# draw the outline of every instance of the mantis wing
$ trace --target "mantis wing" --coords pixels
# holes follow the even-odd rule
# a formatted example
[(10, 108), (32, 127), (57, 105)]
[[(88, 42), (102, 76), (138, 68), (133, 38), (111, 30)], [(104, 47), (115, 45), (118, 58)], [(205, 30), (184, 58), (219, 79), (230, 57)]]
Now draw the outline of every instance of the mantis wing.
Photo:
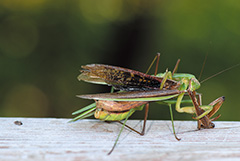
[[(163, 78), (161, 77), (157, 77), (146, 74), (133, 70), (125, 68), (117, 67), (108, 65), (98, 64), (91, 64), (87, 65), (81, 67), (84, 69), (80, 71), (83, 73), (78, 76), (78, 79), (81, 80), (92, 83), (101, 84), (107, 84), (114, 87), (116, 89), (122, 90), (125, 91), (135, 91), (150, 90), (159, 89), (163, 80)], [(170, 79), (168, 79), (164, 82), (163, 89), (175, 89), (179, 86), (178, 82), (175, 81)]]
[(184, 92), (185, 91), (173, 90), (152, 90), (148, 91), (135, 91), (125, 92), (107, 93), (97, 94), (81, 95), (77, 95), (77, 97), (87, 99), (101, 100), (116, 101), (156, 101), (160, 101), (170, 99), (175, 97)]

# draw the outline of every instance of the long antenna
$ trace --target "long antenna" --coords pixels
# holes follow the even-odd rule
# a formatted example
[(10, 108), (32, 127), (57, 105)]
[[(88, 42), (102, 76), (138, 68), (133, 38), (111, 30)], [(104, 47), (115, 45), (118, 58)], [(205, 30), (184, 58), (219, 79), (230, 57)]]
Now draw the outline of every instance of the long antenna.
[(210, 40), (207, 52), (205, 56), (205, 58), (203, 62), (202, 68), (198, 78), (199, 82), (202, 76), (203, 72), (203, 71), (205, 67), (206, 61), (208, 56), (209, 50), (212, 44), (212, 40), (211, 42)]
[(208, 54), (208, 52), (205, 56), (205, 58), (202, 66), (201, 71), (199, 75), (198, 79), (199, 81), (201, 77), (205, 66)]
[(240, 65), (240, 63), (239, 63), (235, 65), (221, 71), (207, 78), (200, 82), (201, 83), (202, 83), (220, 74), (227, 71)]

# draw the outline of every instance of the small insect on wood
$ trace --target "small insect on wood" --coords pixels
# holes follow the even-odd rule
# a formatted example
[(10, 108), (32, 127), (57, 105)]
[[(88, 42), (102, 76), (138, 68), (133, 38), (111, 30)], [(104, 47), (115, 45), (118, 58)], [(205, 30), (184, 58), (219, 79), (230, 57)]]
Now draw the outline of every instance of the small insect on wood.
[(24, 124), (20, 121), (14, 121), (15, 126), (16, 125), (19, 125), (20, 126)]
[[(137, 110), (142, 110), (145, 104), (145, 114), (142, 132), (137, 132), (144, 136), (144, 132), (149, 108), (149, 102), (155, 102), (168, 105), (170, 109), (173, 131), (176, 139), (179, 140), (175, 133), (171, 109), (171, 105), (174, 104), (177, 111), (193, 114), (195, 113), (198, 121), (198, 129), (203, 128), (214, 128), (212, 121), (220, 117), (220, 115), (213, 119), (209, 119), (219, 110), (224, 100), (224, 97), (218, 98), (208, 105), (202, 106), (200, 94), (196, 93), (196, 91), (200, 86), (200, 84), (193, 74), (175, 73), (178, 67), (180, 61), (179, 59), (172, 73), (166, 70), (166, 72), (157, 74), (157, 69), (155, 72), (155, 76), (153, 76), (136, 71), (124, 68), (100, 64), (92, 64), (81, 67), (85, 70), (81, 70), (82, 74), (78, 75), (78, 79), (91, 83), (104, 84), (110, 85), (121, 92), (86, 95), (78, 95), (79, 98), (92, 99), (96, 102), (73, 113), (74, 114), (81, 114), (72, 120), (73, 121), (88, 117), (94, 114), (96, 118), (106, 121), (120, 121), (125, 119), (123, 125), (124, 127), (128, 118)], [(179, 106), (184, 102), (191, 102), (194, 106), (182, 107)], [(183, 100), (184, 94), (188, 94), (191, 100)], [(112, 152), (119, 138), (120, 134), (119, 134), (112, 149), (109, 154)], [(159, 54), (154, 58), (159, 60), (160, 54)], [(158, 65), (158, 61), (157, 61), (156, 70)], [(195, 97), (198, 96), (198, 99)]]

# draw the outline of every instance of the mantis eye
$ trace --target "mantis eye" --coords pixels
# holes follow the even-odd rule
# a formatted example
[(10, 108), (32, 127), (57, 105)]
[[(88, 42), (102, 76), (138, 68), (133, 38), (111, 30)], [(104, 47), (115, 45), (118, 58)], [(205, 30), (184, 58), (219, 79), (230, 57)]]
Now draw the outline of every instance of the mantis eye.
[(191, 81), (192, 86), (192, 90), (198, 90), (196, 89), (200, 88), (200, 84), (198, 80), (196, 78), (192, 78)]

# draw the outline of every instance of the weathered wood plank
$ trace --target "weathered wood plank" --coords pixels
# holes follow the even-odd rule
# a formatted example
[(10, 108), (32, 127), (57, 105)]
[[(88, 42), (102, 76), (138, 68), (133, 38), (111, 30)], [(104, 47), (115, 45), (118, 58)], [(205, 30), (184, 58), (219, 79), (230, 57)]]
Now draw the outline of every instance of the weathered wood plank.
[[(0, 118), (0, 160), (89, 160), (165, 160), (169, 161), (176, 160), (203, 161), (202, 160), (220, 161), (225, 160), (240, 160), (240, 122), (215, 122), (217, 128), (196, 131), (196, 121), (175, 121), (175, 127), (178, 135), (182, 140), (178, 141), (173, 137), (170, 121), (147, 121), (147, 132), (143, 137), (126, 129), (123, 131), (118, 144), (114, 152), (110, 156), (106, 156), (113, 144), (120, 129), (121, 125), (117, 123), (111, 123), (111, 124), (96, 120), (84, 120), (73, 123), (66, 123), (71, 119), (39, 118)], [(141, 129), (141, 123), (136, 120), (129, 120), (128, 125)], [(24, 124), (20, 126), (13, 123), (17, 120)]]

